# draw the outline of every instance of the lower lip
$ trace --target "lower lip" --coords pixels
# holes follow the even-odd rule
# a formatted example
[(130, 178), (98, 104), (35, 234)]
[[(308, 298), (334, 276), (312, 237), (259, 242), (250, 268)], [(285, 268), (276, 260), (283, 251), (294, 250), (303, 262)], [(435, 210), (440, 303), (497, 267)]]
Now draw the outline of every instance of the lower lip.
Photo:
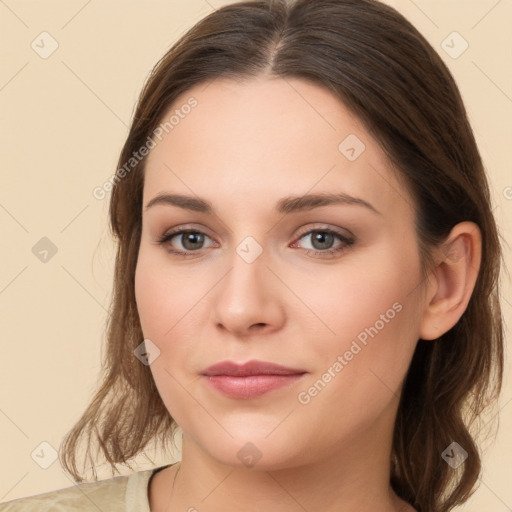
[(210, 386), (231, 398), (248, 399), (259, 397), (269, 392), (292, 384), (304, 376), (306, 374), (291, 374), (287, 375), (256, 375), (241, 377), (224, 375), (210, 376), (204, 376)]

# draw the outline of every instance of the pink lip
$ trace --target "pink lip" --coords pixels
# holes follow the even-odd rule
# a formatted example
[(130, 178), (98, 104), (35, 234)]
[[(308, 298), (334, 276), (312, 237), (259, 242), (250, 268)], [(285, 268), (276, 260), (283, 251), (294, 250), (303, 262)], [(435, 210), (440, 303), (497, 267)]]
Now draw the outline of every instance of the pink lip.
[(302, 369), (296, 369), (283, 366), (268, 362), (252, 360), (248, 362), (240, 364), (230, 361), (225, 361), (212, 365), (202, 372), (202, 375), (213, 376), (221, 375), (238, 376), (269, 375), (280, 375), (301, 374), (306, 372)]
[(271, 391), (293, 383), (307, 373), (305, 370), (290, 368), (267, 362), (253, 360), (243, 364), (239, 364), (229, 361), (224, 361), (211, 366), (202, 372), (208, 384), (217, 390), (230, 397), (235, 398), (248, 399), (258, 397)]

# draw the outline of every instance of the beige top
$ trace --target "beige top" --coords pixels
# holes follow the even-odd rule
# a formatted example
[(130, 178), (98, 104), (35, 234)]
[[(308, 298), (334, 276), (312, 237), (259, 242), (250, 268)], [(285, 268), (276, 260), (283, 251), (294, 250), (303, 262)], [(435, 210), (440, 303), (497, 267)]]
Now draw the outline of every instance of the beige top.
[(169, 465), (153, 469), (136, 472), (129, 475), (119, 476), (94, 482), (83, 482), (66, 488), (0, 503), (0, 512), (96, 512), (100, 511), (109, 512), (151, 512), (148, 494), (149, 481), (153, 474), (169, 466)]

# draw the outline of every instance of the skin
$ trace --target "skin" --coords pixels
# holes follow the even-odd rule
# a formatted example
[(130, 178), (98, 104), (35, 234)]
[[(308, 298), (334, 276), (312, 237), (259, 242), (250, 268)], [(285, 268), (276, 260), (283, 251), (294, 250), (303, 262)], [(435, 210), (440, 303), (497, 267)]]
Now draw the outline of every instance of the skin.
[[(161, 351), (149, 367), (165, 406), (183, 430), (182, 462), (156, 474), (148, 488), (152, 512), (187, 510), (302, 511), (414, 511), (393, 493), (389, 485), (389, 462), (393, 429), (401, 387), (418, 339), (435, 339), (453, 326), (467, 307), (480, 265), (481, 241), (477, 226), (467, 221), (457, 225), (449, 235), (450, 254), (445, 247), (437, 253), (438, 266), (422, 281), (411, 196), (397, 180), (383, 150), (354, 115), (328, 91), (304, 80), (261, 77), (243, 83), (222, 79), (190, 89), (175, 102), (172, 111), (193, 96), (199, 104), (152, 149), (147, 160), (143, 199), (143, 226), (134, 288), (143, 332)], [(209, 387), (199, 372), (222, 359), (243, 362), (256, 358), (307, 371), (300, 381), (257, 398), (246, 400), (230, 398)], [(273, 213), (274, 204), (284, 196), (323, 192), (344, 192), (369, 202), (379, 213), (358, 205), (330, 205), (287, 215)], [(297, 397), (319, 380), (364, 329), (374, 325), (397, 302), (403, 308), (305, 405)], [(148, 202), (160, 193), (184, 194), (209, 200), (216, 211), (211, 215), (162, 204), (145, 209)], [(330, 228), (356, 240), (332, 258), (305, 252), (309, 249), (324, 251), (344, 244), (336, 237), (322, 246), (307, 231)], [(203, 242), (189, 243), (179, 234), (162, 246), (155, 241), (173, 228), (194, 229), (206, 234)], [(351, 133), (365, 143), (365, 150), (352, 162), (337, 147)], [(251, 235), (263, 251), (251, 264), (238, 255), (236, 248)], [(250, 441), (262, 457), (250, 468), (236, 454)], [(168, 249), (197, 251), (187, 259), (171, 253)], [(171, 496), (172, 481), (180, 467)]]

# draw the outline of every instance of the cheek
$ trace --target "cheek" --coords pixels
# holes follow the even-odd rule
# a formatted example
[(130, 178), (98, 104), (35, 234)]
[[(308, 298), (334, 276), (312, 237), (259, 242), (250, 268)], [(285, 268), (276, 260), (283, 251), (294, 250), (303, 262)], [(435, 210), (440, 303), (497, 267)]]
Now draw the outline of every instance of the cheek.
[(151, 363), (150, 368), (157, 389), (167, 409), (173, 418), (186, 428), (188, 424), (188, 416), (186, 411), (194, 406), (185, 390), (187, 386), (187, 380), (183, 373), (184, 368), (183, 361), (187, 360), (187, 353), (182, 353), (190, 345), (186, 343), (180, 344), (172, 343), (172, 352), (168, 344), (178, 337), (185, 340), (183, 329), (186, 324), (184, 317), (188, 309), (186, 295), (187, 286), (183, 295), (177, 291), (181, 288), (180, 276), (169, 269), (165, 271), (165, 262), (157, 261), (154, 255), (141, 249), (135, 275), (135, 294), (140, 321), (145, 339), (150, 339), (160, 349), (160, 355)]
[(352, 340), (358, 338), (364, 343), (364, 339), (388, 339), (395, 339), (399, 332), (403, 335), (407, 333), (406, 325), (411, 327), (415, 324), (410, 317), (416, 309), (412, 303), (414, 296), (411, 292), (418, 284), (419, 267), (414, 255), (408, 256), (400, 253), (400, 249), (390, 244), (378, 250), (373, 249), (360, 257), (354, 253), (354, 258), (341, 263), (338, 268), (333, 267), (321, 269), (312, 275), (295, 279), (297, 295), (304, 297), (308, 307), (315, 314), (314, 323), (317, 329), (316, 338), (320, 333), (330, 353), (348, 349)]
[(197, 347), (198, 334), (203, 327), (207, 317), (208, 308), (203, 297), (214, 284), (206, 279), (203, 273), (184, 266), (170, 264), (162, 251), (141, 249), (135, 274), (135, 295), (138, 313), (144, 338), (149, 339), (158, 346), (161, 356), (150, 366), (156, 370), (160, 364), (165, 363), (166, 368), (179, 367), (179, 374), (185, 373), (185, 362), (194, 361), (194, 347)]
[(176, 289), (179, 285), (171, 274), (165, 272), (161, 262), (156, 261), (152, 253), (141, 248), (138, 259), (135, 275), (135, 297), (139, 316), (143, 332), (145, 337), (159, 339), (171, 328), (174, 318), (169, 316), (169, 312), (174, 310), (177, 305)]
[(351, 267), (350, 272), (340, 266), (339, 274), (331, 272), (329, 279), (317, 279), (315, 287), (309, 286), (308, 305), (322, 319), (320, 331), (314, 337), (321, 343), (315, 344), (313, 359), (318, 361), (317, 373), (309, 384), (313, 386), (320, 376), (318, 397), (323, 396), (317, 403), (329, 408), (338, 403), (343, 410), (364, 411), (373, 414), (397, 396), (418, 339), (419, 317), (415, 294), (410, 292), (418, 285), (419, 267), (413, 257), (398, 254), (390, 247), (389, 251), (378, 252), (378, 257), (374, 261)]
[(335, 334), (325, 331), (309, 360), (317, 362), (314, 376), (299, 389), (302, 393), (298, 398), (305, 415), (309, 418), (322, 417), (329, 411), (330, 421), (322, 423), (323, 433), (327, 439), (338, 439), (343, 431), (347, 436), (351, 432), (360, 431), (373, 423), (384, 414), (391, 414), (398, 401), (401, 386), (408, 369), (417, 340), (415, 325), (416, 308), (408, 302), (399, 287), (392, 288), (384, 286), (380, 288), (359, 288), (351, 300), (342, 297), (338, 300), (341, 306), (323, 319), (329, 323)]

